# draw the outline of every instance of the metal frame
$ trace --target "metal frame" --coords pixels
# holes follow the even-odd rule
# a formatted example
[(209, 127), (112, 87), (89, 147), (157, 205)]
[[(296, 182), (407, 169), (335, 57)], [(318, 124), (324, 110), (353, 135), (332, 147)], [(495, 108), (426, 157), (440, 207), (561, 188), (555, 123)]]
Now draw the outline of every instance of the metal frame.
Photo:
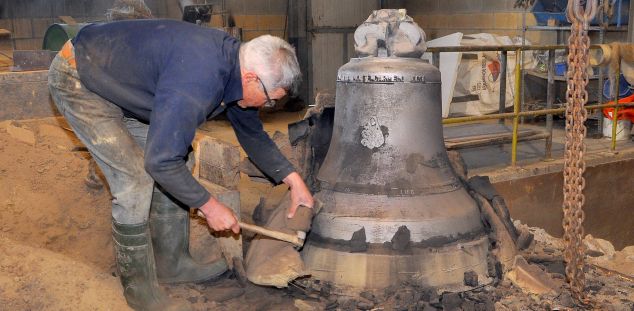
[[(447, 52), (471, 52), (494, 51), (501, 52), (501, 71), (502, 75), (500, 89), (500, 97), (499, 112), (495, 114), (459, 117), (443, 119), (443, 124), (454, 124), (485, 120), (499, 120), (503, 123), (505, 119), (513, 119), (511, 166), (516, 166), (517, 159), (518, 130), (521, 117), (546, 115), (546, 129), (548, 134), (545, 140), (545, 159), (550, 159), (552, 155), (552, 137), (553, 115), (559, 115), (565, 113), (565, 108), (552, 108), (554, 101), (554, 84), (555, 50), (568, 48), (564, 45), (533, 45), (529, 46), (515, 45), (506, 46), (475, 46), (429, 47), (426, 52), (432, 52), (432, 61), (435, 66), (439, 67), (440, 53)], [(548, 50), (548, 80), (546, 109), (530, 111), (521, 111), (521, 95), (522, 82), (521, 57), (524, 51)], [(513, 112), (505, 113), (506, 76), (507, 68), (507, 55), (510, 50), (516, 53), (514, 96)], [(620, 72), (616, 72), (615, 99), (613, 104), (597, 104), (584, 106), (588, 110), (593, 110), (614, 107), (614, 117), (618, 122), (617, 113), (619, 107), (634, 106), (634, 103), (618, 103), (618, 89)], [(613, 122), (612, 126), (611, 151), (616, 150), (616, 132), (617, 122)], [(599, 49), (600, 45), (591, 45), (589, 49)]]

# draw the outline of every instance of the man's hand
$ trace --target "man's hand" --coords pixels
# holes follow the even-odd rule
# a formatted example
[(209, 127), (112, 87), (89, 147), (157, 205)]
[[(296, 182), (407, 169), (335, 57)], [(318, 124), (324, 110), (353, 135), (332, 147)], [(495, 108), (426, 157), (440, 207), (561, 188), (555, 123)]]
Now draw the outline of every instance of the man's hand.
[(299, 206), (305, 206), (309, 208), (313, 208), (314, 204), (314, 200), (308, 188), (299, 174), (294, 172), (284, 178), (283, 182), (289, 186), (291, 191), (291, 206), (287, 218), (293, 218)]
[(231, 230), (237, 234), (241, 231), (240, 230), (237, 217), (234, 215), (233, 211), (214, 198), (212, 196), (204, 205), (199, 208), (199, 211), (203, 214), (206, 219), (209, 226), (215, 231), (220, 231)]

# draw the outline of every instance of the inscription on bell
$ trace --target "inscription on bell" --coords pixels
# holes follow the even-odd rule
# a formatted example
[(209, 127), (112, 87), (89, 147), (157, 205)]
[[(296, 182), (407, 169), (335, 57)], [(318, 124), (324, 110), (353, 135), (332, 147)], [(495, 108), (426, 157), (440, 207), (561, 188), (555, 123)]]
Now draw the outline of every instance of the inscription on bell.
[(337, 75), (337, 82), (341, 82), (376, 83), (384, 84), (397, 83), (426, 83), (425, 76), (420, 75), (408, 77), (397, 75), (356, 75), (352, 76), (346, 75)]

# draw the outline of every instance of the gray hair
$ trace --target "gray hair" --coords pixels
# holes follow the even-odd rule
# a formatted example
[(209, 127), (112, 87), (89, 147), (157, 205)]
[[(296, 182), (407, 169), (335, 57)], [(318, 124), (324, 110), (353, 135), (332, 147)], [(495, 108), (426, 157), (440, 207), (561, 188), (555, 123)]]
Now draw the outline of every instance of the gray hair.
[(282, 88), (289, 91), (290, 94), (295, 94), (301, 82), (301, 73), (294, 48), (288, 43), (281, 38), (268, 35), (263, 35), (242, 44), (240, 51), (240, 58), (241, 66), (246, 70), (255, 72), (262, 81), (266, 88), (270, 91), (276, 88)]

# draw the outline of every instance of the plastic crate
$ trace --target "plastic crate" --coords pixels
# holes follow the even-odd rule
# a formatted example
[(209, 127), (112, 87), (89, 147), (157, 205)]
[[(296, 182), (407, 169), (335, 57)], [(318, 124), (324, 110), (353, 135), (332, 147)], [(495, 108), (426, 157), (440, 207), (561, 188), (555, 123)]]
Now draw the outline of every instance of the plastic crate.
[[(536, 0), (531, 10), (531, 12), (534, 16), (538, 25), (543, 26), (547, 25), (549, 20), (555, 20), (558, 25), (570, 25), (566, 16), (567, 0)], [(627, 25), (629, 17), (629, 8), (630, 0), (617, 0), (614, 9), (614, 13), (608, 24), (610, 25)], [(599, 20), (597, 16), (591, 23), (591, 25), (595, 26), (599, 25)], [(620, 5), (620, 12), (619, 9), (619, 3)]]
[(569, 24), (566, 17), (566, 13), (565, 13), (568, 0), (536, 0), (531, 10), (531, 11), (535, 17), (538, 25), (547, 25), (548, 20), (553, 20), (557, 21), (557, 24)]

